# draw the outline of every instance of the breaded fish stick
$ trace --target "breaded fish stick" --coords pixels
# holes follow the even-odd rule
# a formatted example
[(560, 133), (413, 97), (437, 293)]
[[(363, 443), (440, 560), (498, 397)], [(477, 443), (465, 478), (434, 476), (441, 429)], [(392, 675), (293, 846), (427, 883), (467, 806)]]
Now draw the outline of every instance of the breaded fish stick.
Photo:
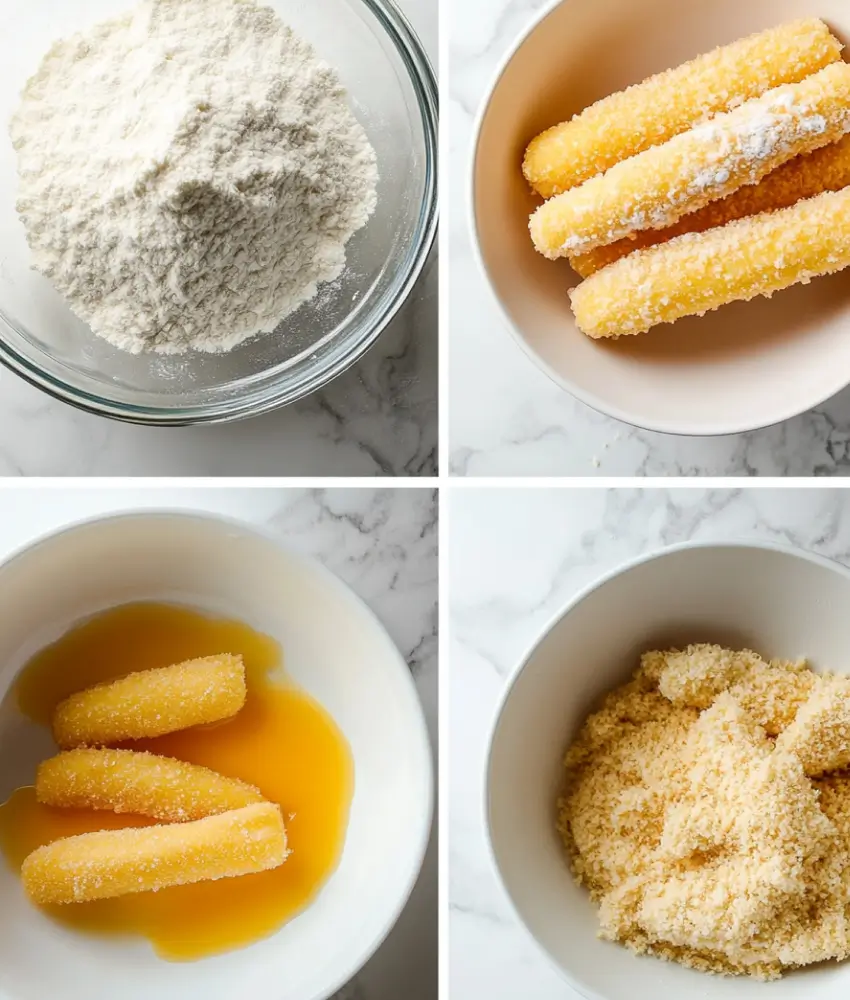
[(732, 43), (597, 102), (571, 120), (548, 129), (529, 143), (523, 166), (524, 175), (535, 190), (544, 198), (566, 191), (627, 158), (666, 141), (714, 115), (783, 84), (796, 83), (839, 59), (842, 46), (821, 20), (811, 19), (791, 22)]
[(605, 173), (547, 201), (530, 218), (530, 231), (537, 250), (551, 259), (584, 252), (614, 242), (638, 231), (663, 228), (746, 185), (757, 183), (765, 176), (794, 157), (839, 140), (850, 130), (850, 65), (841, 62), (832, 65), (798, 84), (781, 87), (668, 142), (618, 164)]
[(53, 719), (53, 735), (61, 748), (106, 744), (161, 735), (200, 724), (218, 721), (232, 716), (243, 707), (246, 696), (245, 671), (241, 656), (224, 654), (184, 662), (168, 667), (136, 672), (118, 680), (93, 687), (72, 695), (57, 706)]
[(701, 315), (733, 301), (748, 300), (760, 295), (770, 297), (774, 292), (821, 275), (838, 271), (850, 265), (850, 187), (837, 192), (828, 192), (785, 209), (740, 220), (704, 233), (687, 234), (659, 246), (636, 252), (597, 272), (570, 293), (577, 324), (589, 337), (598, 338), (641, 333), (660, 323), (671, 323), (684, 316)]
[(61, 839), (33, 851), (24, 861), (21, 872), (26, 893), (38, 904), (61, 904), (109, 898), (131, 893), (157, 890), (171, 886), (242, 875), (279, 867), (287, 858), (286, 836), (280, 808), (272, 803), (261, 803), (191, 822), (93, 832)]
[(264, 801), (258, 789), (240, 780), (223, 776), (209, 768), (146, 752), (110, 749), (75, 749), (60, 754), (41, 763), (38, 768), (35, 788), (38, 802), (53, 806), (113, 811), (147, 816), (171, 822), (189, 821)]
[(837, 191), (850, 184), (850, 135), (837, 142), (796, 158), (765, 177), (759, 184), (746, 186), (722, 200), (710, 204), (701, 210), (683, 217), (677, 224), (662, 230), (648, 230), (610, 245), (597, 248), (584, 255), (570, 256), (571, 265), (581, 277), (588, 277), (605, 266), (637, 250), (660, 244), (689, 232), (702, 232), (741, 218), (787, 207), (827, 191)]

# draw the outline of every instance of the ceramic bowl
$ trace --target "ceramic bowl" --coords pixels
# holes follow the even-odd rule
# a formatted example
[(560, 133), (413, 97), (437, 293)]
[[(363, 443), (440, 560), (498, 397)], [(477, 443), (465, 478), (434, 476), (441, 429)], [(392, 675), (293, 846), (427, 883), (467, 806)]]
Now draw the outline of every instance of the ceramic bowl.
[(245, 948), (188, 963), (162, 961), (144, 938), (85, 935), (54, 923), (26, 899), (17, 873), (0, 861), (0, 1000), (233, 1000), (237, 997), (268, 997), (277, 1000), (324, 1000), (351, 978), (378, 947), (397, 919), (418, 875), (430, 829), (432, 806), (431, 756), (423, 716), (408, 667), (377, 619), (345, 585), (315, 561), (287, 550), (273, 535), (223, 517), (182, 512), (144, 512), (103, 517), (68, 528), (33, 544), (0, 565), (0, 781), (0, 801), (18, 786), (32, 783), (37, 762), (54, 751), (49, 733), (20, 715), (12, 688), (17, 672), (34, 652), (57, 638), (73, 624), (111, 606), (138, 600), (171, 601), (240, 619), (275, 637), (283, 647), (287, 674), (330, 712), (352, 748), (355, 789), (342, 860), (313, 903), (276, 933)]
[(527, 142), (545, 128), (571, 117), (598, 99), (718, 46), (797, 17), (822, 17), (846, 44), (850, 39), (850, 5), (841, 0), (589, 0), (568, 0), (547, 6), (510, 49), (482, 105), (474, 143), (471, 200), (473, 237), (483, 268), (511, 331), (530, 358), (565, 390), (597, 410), (642, 428), (678, 434), (715, 435), (740, 432), (784, 421), (821, 403), (850, 383), (850, 271), (751, 302), (734, 304), (701, 318), (690, 318), (637, 335), (596, 342), (584, 336), (575, 325), (566, 290), (579, 282), (567, 261), (550, 262), (534, 251), (527, 229), (528, 217), (540, 202), (523, 179), (520, 167)]
[(740, 978), (711, 976), (652, 958), (636, 957), (624, 947), (597, 939), (597, 912), (584, 889), (574, 883), (555, 824), (556, 800), (563, 780), (562, 755), (586, 717), (603, 695), (629, 678), (644, 650), (700, 642), (714, 642), (790, 659), (806, 657), (815, 669), (850, 673), (850, 646), (845, 613), (850, 601), (850, 570), (822, 558), (789, 549), (742, 544), (708, 544), (679, 546), (627, 565), (586, 589), (557, 616), (515, 670), (500, 708), (489, 752), (486, 777), (487, 826), (495, 864), (518, 917), (569, 983), (589, 1000), (815, 1000), (839, 1000), (850, 991), (850, 963), (813, 966), (769, 983)]

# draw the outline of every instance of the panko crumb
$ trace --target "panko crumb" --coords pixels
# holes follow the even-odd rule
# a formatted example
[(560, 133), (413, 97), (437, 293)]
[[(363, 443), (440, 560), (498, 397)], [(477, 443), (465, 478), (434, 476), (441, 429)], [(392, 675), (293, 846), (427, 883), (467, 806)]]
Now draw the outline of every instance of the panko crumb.
[(794, 720), (777, 740), (777, 747), (781, 746), (798, 756), (806, 773), (811, 776), (817, 776), (827, 772), (839, 770), (850, 764), (850, 678), (838, 676), (823, 677), (811, 696), (800, 709)]
[(683, 650), (653, 651), (642, 655), (640, 674), (655, 682), (660, 692), (672, 702), (702, 709), (708, 708), (720, 692), (730, 690), (740, 703), (771, 736), (779, 735), (793, 721), (799, 708), (809, 697), (818, 679), (805, 661), (792, 662), (780, 660), (767, 661), (751, 650), (732, 651), (716, 645), (696, 644)]
[(610, 693), (585, 723), (565, 756), (566, 782), (558, 806), (558, 824), (575, 876), (599, 905), (600, 937), (624, 944), (638, 954), (650, 954), (707, 972), (777, 979), (788, 969), (850, 955), (850, 772), (843, 770), (850, 762), (850, 678), (816, 675), (805, 662), (767, 661), (754, 652), (704, 644), (644, 654), (632, 680)]

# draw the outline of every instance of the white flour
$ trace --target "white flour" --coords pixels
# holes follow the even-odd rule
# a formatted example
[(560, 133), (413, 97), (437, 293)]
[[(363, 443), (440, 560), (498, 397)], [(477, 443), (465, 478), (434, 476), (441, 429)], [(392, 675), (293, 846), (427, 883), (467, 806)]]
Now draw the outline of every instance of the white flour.
[(318, 284), (337, 278), (345, 264), (344, 243), (366, 222), (376, 206), (376, 155), (350, 109), (336, 74), (269, 9), (248, 0), (146, 0), (136, 10), (55, 45), (27, 86), (10, 130), (19, 158), (19, 208), (37, 269), (49, 277), (81, 318), (115, 346), (131, 352), (223, 351), (258, 333), (266, 331), (316, 293)]
[(779, 91), (766, 98), (749, 102), (749, 117), (739, 120), (733, 129), (718, 129), (712, 121), (697, 128), (693, 132), (707, 143), (716, 143), (715, 162), (693, 178), (693, 188), (704, 189), (723, 185), (729, 180), (732, 170), (739, 170), (751, 166), (758, 169), (759, 164), (781, 152), (790, 157), (801, 140), (808, 136), (821, 135), (826, 132), (828, 125), (825, 118), (808, 107), (796, 107), (791, 91)]

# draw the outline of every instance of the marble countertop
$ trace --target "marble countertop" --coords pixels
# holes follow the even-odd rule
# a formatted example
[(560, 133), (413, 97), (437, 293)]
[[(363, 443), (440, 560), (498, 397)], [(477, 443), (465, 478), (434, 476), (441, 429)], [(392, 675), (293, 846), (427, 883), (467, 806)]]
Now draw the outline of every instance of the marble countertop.
[(450, 470), (457, 476), (801, 476), (850, 474), (850, 389), (811, 412), (775, 427), (746, 434), (713, 439), (676, 437), (636, 429), (590, 410), (551, 382), (518, 348), (505, 326), (473, 258), (468, 231), (467, 182), (473, 121), (498, 65), (521, 31), (550, 0), (470, 0), (452, 5), (449, 39), (450, 86), (444, 101), (443, 128), (448, 131), (450, 151), (449, 251), (452, 264), (450, 300)]
[(578, 1000), (514, 917), (492, 869), (483, 834), (483, 779), (486, 748), (499, 697), (514, 666), (553, 616), (580, 589), (633, 556), (687, 540), (767, 540), (792, 545), (832, 557), (850, 566), (850, 495), (843, 490), (789, 489), (705, 490), (701, 489), (587, 490), (454, 489), (449, 504), (450, 584), (450, 705), (451, 774), (449, 793), (450, 833), (450, 971), (452, 1000), (512, 1000), (519, 996), (541, 1000)]
[[(21, 485), (0, 491), (0, 559), (36, 536), (74, 520), (104, 512), (159, 505), (216, 511), (270, 527), (284, 537), (290, 546), (318, 558), (369, 604), (389, 631), (411, 668), (422, 700), (433, 745), (437, 742), (437, 515), (435, 491), (427, 489), (255, 489), (39, 490), (36, 499), (31, 488)], [(337, 995), (336, 1000), (434, 1000), (437, 996), (437, 872), (436, 837), (434, 833), (418, 885), (393, 932), (356, 979)]]
[[(219, 427), (160, 429), (129, 426), (81, 412), (44, 394), (5, 369), (0, 370), (0, 476), (433, 476), (437, 470), (437, 265), (434, 255), (403, 309), (373, 348), (350, 370), (315, 395), (267, 416)], [(437, 54), (437, 6), (434, 0), (398, 0), (434, 62)]]

